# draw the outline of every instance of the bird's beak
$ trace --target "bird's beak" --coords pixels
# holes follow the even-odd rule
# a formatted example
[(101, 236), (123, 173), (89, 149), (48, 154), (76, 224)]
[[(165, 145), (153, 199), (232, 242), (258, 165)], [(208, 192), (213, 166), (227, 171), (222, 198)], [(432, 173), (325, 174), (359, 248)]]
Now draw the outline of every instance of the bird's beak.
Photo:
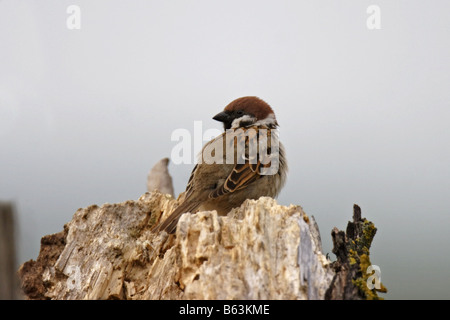
[(221, 112), (214, 116), (213, 119), (221, 122), (228, 122), (230, 119), (230, 114), (226, 113), (228, 112), (222, 111), (224, 112)]

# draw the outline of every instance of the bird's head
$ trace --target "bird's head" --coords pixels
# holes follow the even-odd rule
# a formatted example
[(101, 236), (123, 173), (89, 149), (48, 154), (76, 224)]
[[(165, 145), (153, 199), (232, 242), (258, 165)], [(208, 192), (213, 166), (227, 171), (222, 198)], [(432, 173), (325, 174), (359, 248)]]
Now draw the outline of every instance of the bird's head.
[(256, 125), (265, 126), (269, 128), (275, 128), (278, 124), (273, 111), (269, 104), (257, 97), (253, 96), (245, 96), (237, 99), (228, 104), (223, 111), (214, 116), (213, 119), (224, 123), (224, 130), (246, 127)]

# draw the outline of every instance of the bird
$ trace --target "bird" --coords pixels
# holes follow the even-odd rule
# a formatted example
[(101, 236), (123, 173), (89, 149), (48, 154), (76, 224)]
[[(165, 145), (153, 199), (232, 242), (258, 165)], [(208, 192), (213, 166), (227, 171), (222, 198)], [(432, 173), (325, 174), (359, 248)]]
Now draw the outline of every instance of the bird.
[(178, 221), (182, 214), (189, 212), (193, 214), (200, 211), (216, 210), (219, 215), (225, 215), (232, 209), (238, 207), (247, 199), (258, 199), (264, 195), (275, 199), (285, 184), (288, 167), (284, 147), (279, 141), (277, 128), (278, 124), (273, 110), (269, 104), (257, 96), (246, 96), (233, 100), (220, 112), (212, 118), (223, 123), (224, 132), (205, 144), (199, 156), (198, 162), (192, 170), (184, 195), (181, 199), (181, 203), (161, 222), (152, 229), (156, 232), (166, 231), (169, 235), (175, 233)]

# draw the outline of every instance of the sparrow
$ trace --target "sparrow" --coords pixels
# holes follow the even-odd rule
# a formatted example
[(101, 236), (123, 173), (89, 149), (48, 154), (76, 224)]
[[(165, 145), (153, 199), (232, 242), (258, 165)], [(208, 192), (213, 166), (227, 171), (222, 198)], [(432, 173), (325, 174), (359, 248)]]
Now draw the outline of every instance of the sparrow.
[(232, 209), (239, 206), (247, 199), (258, 199), (263, 196), (276, 197), (286, 182), (287, 164), (283, 145), (279, 142), (277, 129), (278, 125), (274, 112), (268, 103), (255, 96), (245, 96), (237, 99), (228, 104), (223, 111), (214, 116), (213, 119), (222, 122), (224, 127), (224, 133), (205, 144), (199, 156), (199, 160), (192, 171), (183, 197), (179, 206), (174, 209), (167, 218), (157, 225), (153, 230), (159, 232), (163, 230), (170, 234), (175, 232), (178, 221), (181, 215), (188, 212), (193, 213), (201, 211), (216, 210), (219, 215), (225, 215)]

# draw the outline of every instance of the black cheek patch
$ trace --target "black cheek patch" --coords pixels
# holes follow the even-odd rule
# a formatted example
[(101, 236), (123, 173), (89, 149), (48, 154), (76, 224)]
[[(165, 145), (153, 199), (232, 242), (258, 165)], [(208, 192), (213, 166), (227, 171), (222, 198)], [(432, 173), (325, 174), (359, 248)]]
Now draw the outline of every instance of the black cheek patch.
[(245, 127), (253, 124), (253, 121), (245, 120), (244, 120), (240, 122), (239, 127)]

